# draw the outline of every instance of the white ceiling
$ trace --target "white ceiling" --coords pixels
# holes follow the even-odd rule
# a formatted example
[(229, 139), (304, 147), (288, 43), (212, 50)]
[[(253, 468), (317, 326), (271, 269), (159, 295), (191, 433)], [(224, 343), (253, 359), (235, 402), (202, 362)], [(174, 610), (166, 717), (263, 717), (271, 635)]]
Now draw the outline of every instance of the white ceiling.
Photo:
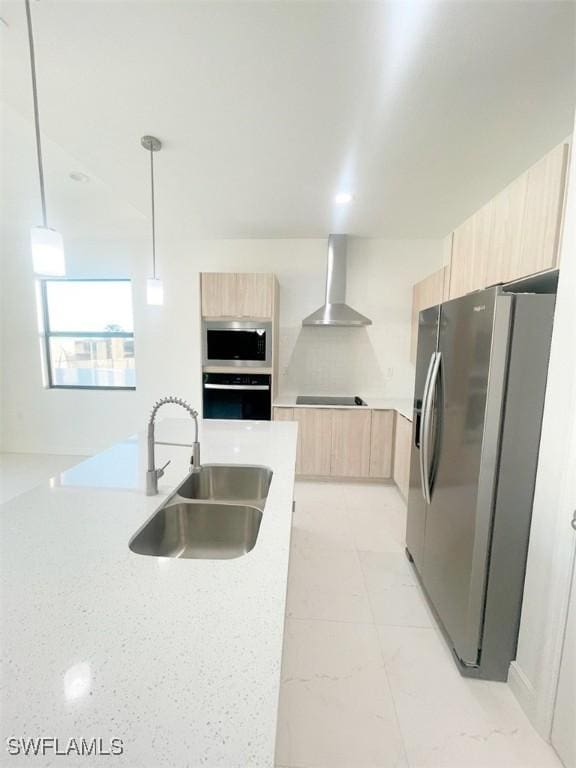
[[(145, 132), (159, 136), (165, 145), (156, 162), (159, 218), (162, 228), (196, 237), (319, 237), (336, 230), (364, 236), (427, 237), (443, 236), (496, 191), (571, 131), (576, 99), (575, 3), (549, 1), (364, 3), (360, 2), (192, 2), (133, 0), (42, 0), (33, 3), (43, 131), (79, 167), (50, 166), (48, 195), (61, 176), (71, 189), (67, 196), (87, 195), (66, 176), (81, 167), (105, 190), (128, 209), (149, 213), (148, 160), (138, 141)], [(30, 81), (23, 0), (8, 0), (1, 4), (2, 96), (13, 114), (31, 118)], [(5, 142), (16, 191), (35, 190), (34, 148), (22, 131), (17, 149), (27, 157), (15, 161), (15, 145)], [(344, 187), (356, 194), (353, 204), (344, 210), (333, 207), (333, 194)], [(30, 184), (15, 181), (23, 174)]]

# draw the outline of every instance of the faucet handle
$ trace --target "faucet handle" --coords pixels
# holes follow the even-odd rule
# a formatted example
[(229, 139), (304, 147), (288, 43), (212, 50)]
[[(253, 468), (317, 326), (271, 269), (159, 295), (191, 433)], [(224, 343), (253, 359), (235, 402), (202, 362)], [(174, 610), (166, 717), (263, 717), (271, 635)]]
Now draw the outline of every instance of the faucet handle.
[(164, 474), (166, 468), (171, 462), (171, 460), (168, 460), (165, 464), (164, 466), (157, 470), (157, 475), (158, 477), (162, 477)]
[(200, 470), (200, 446), (199, 442), (195, 441), (192, 446), (192, 454), (190, 460), (190, 466), (195, 470)]

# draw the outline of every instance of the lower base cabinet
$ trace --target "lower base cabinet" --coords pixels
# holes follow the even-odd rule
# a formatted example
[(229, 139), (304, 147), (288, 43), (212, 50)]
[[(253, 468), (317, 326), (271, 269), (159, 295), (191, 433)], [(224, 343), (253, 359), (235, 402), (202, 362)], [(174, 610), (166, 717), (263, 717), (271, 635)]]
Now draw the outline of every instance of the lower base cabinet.
[(340, 477), (369, 477), (371, 434), (371, 421), (372, 413), (368, 410), (351, 410), (342, 409), (331, 411), (332, 417), (332, 429), (330, 475)]
[(404, 498), (407, 499), (409, 487), (412, 434), (412, 421), (397, 413), (394, 452), (394, 461), (393, 478)]
[(331, 476), (332, 430), (332, 411), (328, 409), (294, 408), (294, 420), (298, 422), (299, 428), (296, 473), (302, 475), (321, 476)]
[(395, 420), (399, 416), (393, 411), (373, 410), (372, 415), (369, 476), (373, 478), (391, 478), (392, 474), (394, 443), (394, 432)]
[(323, 477), (391, 479), (392, 475), (394, 448), (394, 434), (395, 412), (366, 409), (347, 409), (274, 407), (273, 420), (296, 421), (299, 425), (299, 430), (296, 474), (304, 476)]

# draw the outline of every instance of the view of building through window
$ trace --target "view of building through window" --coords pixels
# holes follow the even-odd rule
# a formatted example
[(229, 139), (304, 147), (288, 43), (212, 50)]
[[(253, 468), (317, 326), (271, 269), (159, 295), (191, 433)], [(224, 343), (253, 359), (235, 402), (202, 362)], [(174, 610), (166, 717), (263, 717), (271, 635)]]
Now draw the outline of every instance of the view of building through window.
[(46, 280), (42, 282), (43, 292), (44, 316), (50, 387), (80, 387), (135, 388), (135, 365), (131, 282), (127, 280)]

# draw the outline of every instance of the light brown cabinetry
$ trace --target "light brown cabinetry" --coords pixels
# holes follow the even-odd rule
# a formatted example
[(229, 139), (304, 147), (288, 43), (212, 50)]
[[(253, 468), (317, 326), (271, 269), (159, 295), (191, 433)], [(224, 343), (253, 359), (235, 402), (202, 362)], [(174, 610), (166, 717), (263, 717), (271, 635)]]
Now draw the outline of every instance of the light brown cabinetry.
[(453, 234), (453, 243), (450, 272), (450, 281), (449, 298), (452, 299), (486, 286), (487, 272), (491, 246), (494, 206), (491, 201), (456, 229)]
[(526, 192), (522, 230), (521, 251), (521, 270), (519, 274), (511, 275), (511, 279), (553, 268), (557, 265), (568, 156), (568, 145), (559, 145), (529, 170), (527, 175)]
[(353, 410), (341, 409), (332, 411), (332, 433), (330, 474), (339, 477), (365, 477), (369, 476), (371, 439), (371, 421), (372, 413), (368, 410)]
[(493, 199), (493, 219), (491, 249), (487, 260), (485, 285), (489, 286), (502, 282), (506, 282), (522, 275), (522, 245), (523, 225), (528, 175), (523, 174), (504, 189)]
[(511, 281), (556, 267), (562, 215), (568, 152), (568, 146), (562, 143), (514, 181), (454, 231), (450, 270), (449, 298), (454, 298), (492, 285)]
[(414, 285), (413, 289), (412, 310), (412, 326), (411, 337), (410, 358), (414, 363), (416, 360), (416, 354), (418, 331), (419, 313), (423, 310), (441, 303), (447, 296), (449, 272), (447, 267), (443, 267)]
[(298, 422), (299, 428), (296, 473), (301, 475), (320, 476), (331, 476), (332, 435), (333, 413), (330, 409), (295, 408), (293, 412), (294, 420)]
[(273, 308), (274, 278), (272, 274), (250, 273), (237, 274), (237, 296), (236, 298), (238, 315), (244, 317), (267, 318), (272, 318)]
[(348, 409), (274, 407), (273, 420), (296, 421), (299, 425), (296, 473), (304, 476), (369, 478), (390, 479), (392, 475), (394, 444), (394, 410)]
[(369, 473), (370, 477), (386, 479), (392, 477), (392, 470), (394, 443), (394, 423), (395, 411), (389, 411), (373, 410), (372, 415), (370, 446), (370, 454)]
[(277, 407), (273, 407), (273, 421), (294, 421), (294, 408)]
[(394, 448), (394, 461), (393, 478), (405, 499), (407, 499), (409, 486), (412, 431), (412, 422), (397, 412), (396, 419), (395, 441)]
[(236, 308), (236, 275), (233, 273), (203, 273), (201, 276), (201, 295), (202, 315), (205, 317), (220, 317), (234, 314), (231, 310)]
[(229, 317), (260, 318), (272, 319), (274, 309), (275, 275), (263, 273), (201, 273), (201, 296), (202, 316), (209, 318)]

